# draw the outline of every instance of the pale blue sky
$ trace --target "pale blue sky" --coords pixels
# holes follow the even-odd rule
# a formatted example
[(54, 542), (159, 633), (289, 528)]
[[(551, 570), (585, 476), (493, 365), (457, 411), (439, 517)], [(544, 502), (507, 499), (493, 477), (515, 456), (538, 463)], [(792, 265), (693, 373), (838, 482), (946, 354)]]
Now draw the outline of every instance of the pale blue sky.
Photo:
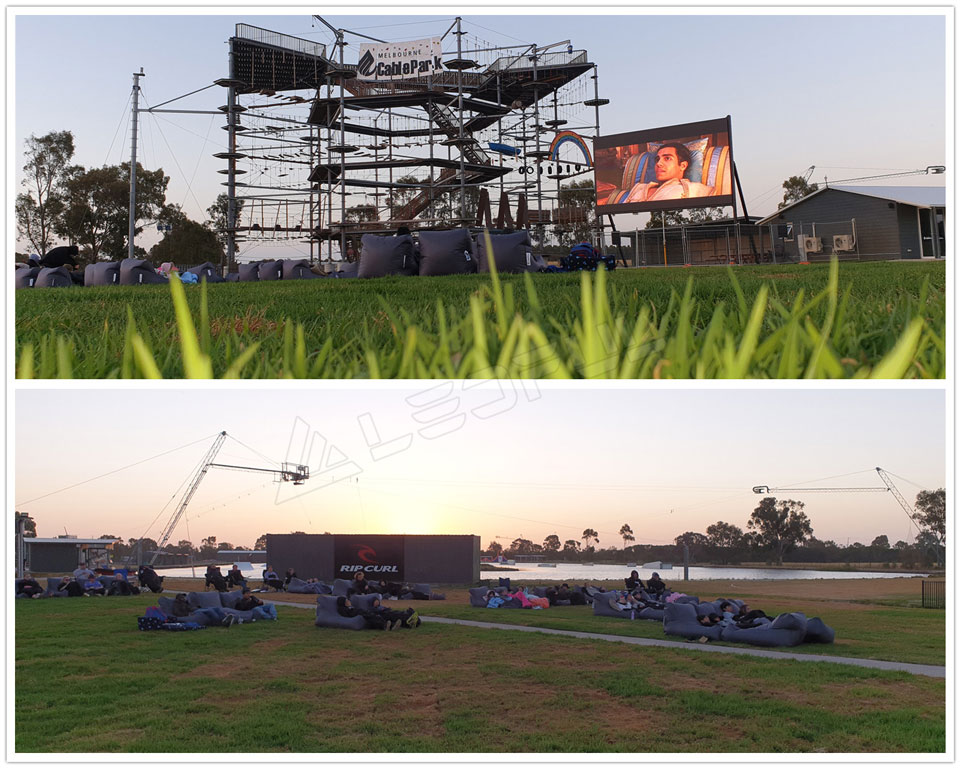
[[(775, 209), (783, 179), (816, 165), (813, 181), (834, 180), (945, 163), (945, 18), (941, 15), (713, 15), (719, 12), (677, 16), (655, 15), (486, 15), (466, 9), (464, 29), (489, 41), (506, 45), (522, 42), (544, 44), (569, 39), (600, 66), (600, 95), (612, 101), (601, 113), (601, 132), (606, 134), (732, 115), (734, 148), (750, 214), (763, 215)], [(70, 128), (77, 138), (77, 161), (87, 166), (126, 161), (129, 156), (129, 114), (125, 112), (134, 70), (144, 67), (143, 89), (149, 105), (206, 85), (227, 73), (227, 41), (238, 21), (329, 43), (332, 35), (305, 11), (300, 15), (264, 16), (237, 11), (219, 16), (31, 15), (33, 10), (16, 17), (15, 137), (19, 164), (25, 136)], [(203, 211), (223, 188), (212, 153), (225, 148), (220, 116), (144, 116), (140, 157), (147, 167), (161, 166), (171, 178), (168, 201), (183, 204), (189, 216), (203, 220)], [(328, 16), (333, 24), (391, 41), (442, 34), (453, 18), (435, 12), (421, 16)], [(187, 108), (210, 109), (224, 103), (224, 92), (216, 87), (179, 104)], [(944, 177), (909, 177), (888, 183), (941, 184)], [(620, 216), (620, 228), (642, 226), (647, 217)]]
[[(217, 461), (258, 466), (285, 459), (297, 419), (300, 445), (308, 427), (321, 435), (307, 460), (314, 477), (303, 487), (282, 486), (280, 495), (268, 476), (211, 469), (173, 539), (217, 536), (236, 545), (249, 545), (264, 532), (453, 533), (481, 535), (484, 546), (495, 536), (541, 541), (551, 533), (574, 539), (589, 525), (600, 532), (601, 546), (622, 545), (616, 531), (629, 522), (641, 543), (666, 543), (685, 530), (700, 531), (720, 519), (743, 527), (760, 498), (750, 491), (753, 486), (881, 487), (876, 465), (898, 475), (897, 485), (911, 503), (919, 490), (945, 486), (945, 396), (941, 390), (677, 389), (555, 388), (488, 384), (466, 391), (460, 382), (387, 389), (344, 387), (320, 390), (154, 390), (20, 390), (16, 396), (16, 508), (34, 515), (41, 537), (61, 534), (138, 536), (147, 532), (156, 539), (172, 513), (181, 487), (221, 429), (250, 448), (228, 439)], [(911, 541), (911, 524), (891, 494), (797, 493), (775, 494), (804, 501), (818, 538), (869, 542), (878, 534)], [(359, 418), (367, 412), (383, 443), (409, 435), (405, 450), (373, 460)], [(194, 441), (191, 447), (38, 501), (36, 497)], [(344, 454), (343, 460), (322, 450), (323, 439)], [(449, 414), (435, 401), (456, 399)], [(326, 478), (356, 476), (328, 485)]]

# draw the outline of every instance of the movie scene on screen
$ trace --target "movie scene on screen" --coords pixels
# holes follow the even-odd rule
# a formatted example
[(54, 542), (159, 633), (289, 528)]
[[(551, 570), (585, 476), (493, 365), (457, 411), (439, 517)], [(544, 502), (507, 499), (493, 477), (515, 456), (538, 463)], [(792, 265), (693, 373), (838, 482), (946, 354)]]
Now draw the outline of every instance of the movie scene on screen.
[(643, 212), (698, 207), (729, 205), (733, 203), (733, 178), (730, 116), (723, 118), (600, 137), (596, 139), (595, 168), (597, 203), (607, 213)]

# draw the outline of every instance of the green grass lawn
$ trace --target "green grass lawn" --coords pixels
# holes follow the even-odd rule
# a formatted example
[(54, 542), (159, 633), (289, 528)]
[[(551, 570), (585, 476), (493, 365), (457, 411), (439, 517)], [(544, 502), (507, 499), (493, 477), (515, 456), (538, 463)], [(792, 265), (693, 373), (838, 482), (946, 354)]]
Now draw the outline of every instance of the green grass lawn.
[(16, 298), (16, 348), (20, 378), (212, 377), (445, 378), (449, 377), (624, 378), (800, 378), (899, 377), (943, 378), (945, 370), (945, 264), (891, 262), (713, 268), (619, 270), (609, 274), (482, 275), (368, 280), (324, 280), (210, 285), (205, 287), (155, 286), (18, 291)]
[[(839, 665), (745, 658), (436, 624), (392, 632), (356, 632), (315, 628), (311, 610), (281, 606), (278, 621), (183, 633), (137, 632), (135, 619), (155, 598), (142, 597), (15, 601), (15, 743), (17, 752), (714, 752), (941, 752), (945, 750), (945, 681)], [(429, 613), (439, 615), (456, 606), (429, 603)], [(501, 611), (497, 620), (513, 615), (551, 612)], [(605, 625), (638, 625), (611, 619)]]

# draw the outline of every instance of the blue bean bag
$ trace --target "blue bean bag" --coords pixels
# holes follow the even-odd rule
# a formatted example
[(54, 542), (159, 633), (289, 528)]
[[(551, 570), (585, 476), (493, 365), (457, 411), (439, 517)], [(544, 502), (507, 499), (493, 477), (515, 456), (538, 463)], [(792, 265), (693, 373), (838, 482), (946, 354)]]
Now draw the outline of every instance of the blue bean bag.
[(366, 628), (366, 623), (363, 617), (359, 616), (353, 617), (343, 617), (337, 611), (337, 597), (333, 595), (318, 595), (317, 602), (315, 625), (320, 627), (350, 629), (355, 630), (362, 630)]
[(209, 283), (217, 283), (226, 282), (220, 274), (219, 268), (211, 262), (206, 262), (188, 270), (186, 273), (196, 275), (199, 281), (205, 280)]
[(815, 617), (807, 620), (806, 631), (804, 638), (804, 642), (822, 643), (829, 644), (834, 642), (836, 632), (819, 618)]
[(15, 286), (17, 289), (24, 288), (30, 288), (34, 287), (37, 278), (42, 268), (40, 267), (18, 267), (15, 272)]
[(786, 647), (799, 645), (803, 642), (806, 634), (807, 620), (803, 613), (782, 613), (771, 622), (758, 627), (747, 629), (740, 629), (733, 625), (723, 629), (721, 640), (742, 643), (766, 647)]
[(66, 268), (62, 267), (42, 267), (36, 277), (34, 288), (44, 288), (67, 287), (73, 286), (74, 283), (70, 273)]
[(663, 625), (665, 634), (692, 639), (696, 639), (700, 637), (706, 637), (711, 640), (721, 640), (721, 627), (717, 625), (709, 627), (699, 624), (697, 620), (697, 608), (691, 604), (674, 602), (666, 605), (663, 617)]

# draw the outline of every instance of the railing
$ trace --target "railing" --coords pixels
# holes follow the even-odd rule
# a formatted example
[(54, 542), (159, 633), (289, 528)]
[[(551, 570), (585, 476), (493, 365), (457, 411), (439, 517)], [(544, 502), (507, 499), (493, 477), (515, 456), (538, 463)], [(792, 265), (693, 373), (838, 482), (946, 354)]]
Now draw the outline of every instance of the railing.
[(236, 26), (235, 36), (242, 39), (273, 46), (316, 57), (326, 57), (326, 45), (268, 30), (239, 22)]
[(922, 590), (922, 607), (926, 608), (945, 609), (946, 602), (945, 587), (945, 581), (939, 580), (925, 580), (921, 582)]
[[(543, 68), (587, 63), (587, 54), (585, 50), (569, 52), (554, 52), (539, 54), (537, 60), (537, 68)], [(488, 67), (487, 72), (493, 72), (508, 70), (533, 69), (533, 64), (528, 54), (522, 54), (498, 58)]]

